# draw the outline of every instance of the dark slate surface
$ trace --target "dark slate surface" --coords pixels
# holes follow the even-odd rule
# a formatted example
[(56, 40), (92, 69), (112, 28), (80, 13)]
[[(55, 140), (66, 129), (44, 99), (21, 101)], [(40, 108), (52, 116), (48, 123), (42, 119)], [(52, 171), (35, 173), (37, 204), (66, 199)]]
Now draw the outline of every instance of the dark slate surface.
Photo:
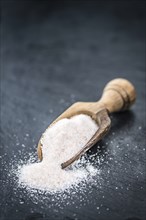
[[(59, 1), (7, 1), (2, 3), (2, 25), (1, 32), (2, 54), (1, 76), (2, 80), (1, 89), (1, 165), (0, 172), (1, 176), (0, 201), (0, 220), (42, 220), (47, 219), (80, 220), (84, 219), (93, 220), (142, 220), (146, 219), (145, 210), (145, 111), (145, 25), (144, 11), (145, 5), (144, 1)], [(36, 152), (36, 146), (40, 135), (51, 121), (55, 118), (67, 107), (77, 100), (86, 101), (95, 101), (99, 99), (103, 88), (108, 81), (117, 77), (124, 77), (130, 80), (135, 85), (137, 92), (137, 99), (136, 103), (129, 112), (113, 114), (111, 131), (100, 145), (105, 145), (108, 152), (101, 167), (102, 184), (100, 188), (96, 185), (86, 186), (86, 197), (83, 193), (81, 202), (79, 192), (74, 199), (74, 205), (69, 198), (53, 204), (53, 197), (48, 195), (48, 199), (43, 202), (34, 202), (32, 198), (24, 194), (23, 189), (18, 189), (16, 184), (9, 172), (17, 161), (24, 158), (24, 153), (29, 159), (28, 153)]]

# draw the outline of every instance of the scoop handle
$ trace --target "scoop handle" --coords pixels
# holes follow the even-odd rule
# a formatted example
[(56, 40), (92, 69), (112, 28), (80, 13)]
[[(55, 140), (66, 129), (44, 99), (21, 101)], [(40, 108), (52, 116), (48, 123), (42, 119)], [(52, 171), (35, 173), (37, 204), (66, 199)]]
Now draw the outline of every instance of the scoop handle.
[(103, 104), (105, 107), (110, 113), (115, 112), (121, 111), (129, 109), (131, 105), (135, 102), (136, 96), (136, 92), (134, 87), (132, 84), (132, 83), (125, 79), (121, 78), (117, 78), (109, 82), (105, 87), (101, 98), (98, 103)]

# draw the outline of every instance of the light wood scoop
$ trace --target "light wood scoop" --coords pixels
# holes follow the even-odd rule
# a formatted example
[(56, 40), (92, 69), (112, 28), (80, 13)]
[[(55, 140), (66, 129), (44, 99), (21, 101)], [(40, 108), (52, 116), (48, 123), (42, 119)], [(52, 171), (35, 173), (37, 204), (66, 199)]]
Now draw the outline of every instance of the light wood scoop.
[[(134, 86), (127, 80), (122, 78), (118, 78), (111, 81), (105, 86), (101, 99), (97, 102), (77, 102), (75, 103), (71, 106), (64, 112), (54, 121), (52, 122), (48, 128), (58, 121), (64, 118), (70, 118), (78, 114), (86, 114), (92, 117), (96, 122), (99, 128), (92, 138), (89, 141), (78, 153), (68, 160), (61, 164), (61, 168), (65, 168), (71, 164), (76, 160), (94, 145), (101, 139), (105, 136), (109, 130), (111, 123), (111, 121), (108, 114), (110, 113), (127, 110), (134, 102), (136, 98), (136, 94)], [(42, 158), (43, 160), (41, 139), (40, 139), (37, 150), (39, 159), (42, 160)]]

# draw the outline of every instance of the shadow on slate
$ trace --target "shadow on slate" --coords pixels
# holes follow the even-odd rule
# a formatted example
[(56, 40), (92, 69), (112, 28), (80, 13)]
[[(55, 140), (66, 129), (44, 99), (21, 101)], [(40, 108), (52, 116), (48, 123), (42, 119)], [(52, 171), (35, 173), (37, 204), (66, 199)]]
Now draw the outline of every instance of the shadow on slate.
[(124, 112), (120, 112), (114, 113), (111, 117), (111, 131), (116, 130), (114, 131), (118, 131), (122, 130), (121, 131), (128, 127), (132, 127), (133, 123), (134, 125), (135, 120), (135, 116), (133, 112), (131, 111), (122, 111)]
[(40, 220), (44, 219), (44, 218), (43, 214), (37, 213), (32, 213), (34, 214), (30, 214), (25, 217), (25, 220)]
[(139, 218), (131, 217), (133, 218), (127, 218), (124, 220), (142, 220)]
[[(111, 135), (113, 131), (119, 132), (117, 131), (123, 130), (128, 126), (132, 127), (133, 122), (134, 124), (134, 119), (135, 117), (133, 112), (131, 111), (128, 111), (124, 112), (114, 113), (111, 117), (111, 127), (107, 135)], [(96, 164), (98, 167), (103, 164), (107, 157), (107, 150), (108, 146), (105, 143), (104, 137), (103, 140), (98, 141), (97, 144), (96, 144), (87, 152), (86, 157), (89, 161), (93, 162), (96, 161)], [(95, 155), (97, 152), (96, 158), (100, 158), (99, 159), (99, 161), (97, 160), (95, 160), (95, 157), (92, 158), (92, 155)], [(101, 156), (102, 158), (102, 162), (100, 165), (99, 163)]]

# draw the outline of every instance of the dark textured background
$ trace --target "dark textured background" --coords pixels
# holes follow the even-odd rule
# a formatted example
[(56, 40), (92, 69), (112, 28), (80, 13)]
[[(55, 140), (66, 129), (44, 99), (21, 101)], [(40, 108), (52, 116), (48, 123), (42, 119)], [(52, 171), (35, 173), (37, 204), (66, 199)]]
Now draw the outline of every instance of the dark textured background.
[[(1, 89), (1, 163), (0, 208), (0, 220), (30, 220), (57, 219), (70, 220), (74, 219), (103, 220), (146, 220), (145, 209), (145, 109), (145, 29), (145, 1), (45, 1), (16, 1), (8, 0), (2, 2), (1, 53), (1, 76), (2, 80)], [(85, 203), (74, 198), (74, 204), (67, 205), (65, 200), (61, 210), (52, 205), (51, 197), (49, 203), (41, 206), (23, 195), (23, 190), (13, 190), (17, 186), (8, 174), (12, 163), (24, 157), (23, 153), (35, 152), (40, 135), (51, 121), (59, 115), (64, 109), (77, 100), (84, 101), (95, 101), (99, 99), (103, 88), (108, 81), (117, 77), (124, 77), (128, 79), (135, 85), (137, 92), (137, 100), (131, 111), (112, 115), (112, 129), (104, 141), (107, 142), (108, 156), (101, 167), (102, 185), (100, 189), (95, 186), (88, 190), (87, 185)], [(107, 169), (111, 170), (110, 174), (106, 173)]]

